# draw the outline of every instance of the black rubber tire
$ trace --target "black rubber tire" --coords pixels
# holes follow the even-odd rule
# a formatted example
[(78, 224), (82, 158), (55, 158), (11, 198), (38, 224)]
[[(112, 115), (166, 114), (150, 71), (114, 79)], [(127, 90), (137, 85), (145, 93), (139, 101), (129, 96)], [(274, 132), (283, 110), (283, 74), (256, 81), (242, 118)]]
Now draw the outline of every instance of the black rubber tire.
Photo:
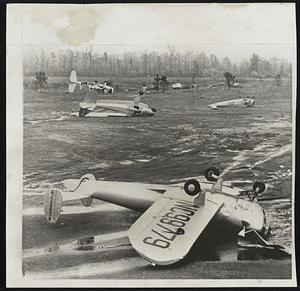
[(217, 176), (221, 175), (220, 174), (219, 170), (215, 167), (211, 167), (207, 168), (204, 172), (204, 175), (207, 180), (211, 182), (214, 182), (218, 179), (216, 179), (210, 175), (213, 174)]
[[(253, 191), (256, 195), (259, 194), (263, 193), (264, 192), (266, 187), (265, 184), (265, 183), (257, 181), (253, 183)], [(256, 192), (257, 191), (259, 192)]]
[[(198, 181), (194, 179), (189, 179), (191, 180), (186, 181), (184, 185), (184, 189), (187, 194), (191, 196), (195, 196), (196, 195), (201, 191), (201, 187), (199, 182)], [(193, 191), (189, 190), (189, 185), (192, 185), (190, 184), (194, 185), (195, 189)]]

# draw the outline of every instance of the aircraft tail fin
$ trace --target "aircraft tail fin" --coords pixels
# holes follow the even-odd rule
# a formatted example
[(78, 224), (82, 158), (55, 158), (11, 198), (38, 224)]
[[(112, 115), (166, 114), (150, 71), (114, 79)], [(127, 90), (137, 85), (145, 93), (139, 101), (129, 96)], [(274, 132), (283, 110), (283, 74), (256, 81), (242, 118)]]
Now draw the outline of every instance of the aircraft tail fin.
[(49, 189), (45, 194), (43, 198), (44, 212), (45, 217), (49, 223), (53, 224), (56, 223), (59, 217), (61, 212), (62, 202), (62, 192), (58, 189), (53, 188), (55, 189)]
[(84, 206), (91, 206), (93, 199), (88, 191), (84, 191), (80, 190), (76, 191), (82, 183), (89, 181), (95, 181), (95, 177), (91, 174), (87, 174), (82, 176), (80, 180), (66, 180), (62, 183), (67, 186), (68, 191), (63, 191), (57, 188), (52, 188), (48, 189), (46, 193), (44, 194), (43, 199), (44, 215), (49, 224), (55, 224), (58, 220), (62, 211), (63, 202), (75, 200), (79, 199)]
[(77, 81), (77, 75), (75, 70), (73, 70), (70, 75), (70, 78), (69, 79), (71, 83), (76, 83)]
[(70, 81), (68, 89), (69, 93), (73, 93), (76, 87), (77, 81), (77, 75), (75, 70), (73, 70), (70, 75), (69, 81)]

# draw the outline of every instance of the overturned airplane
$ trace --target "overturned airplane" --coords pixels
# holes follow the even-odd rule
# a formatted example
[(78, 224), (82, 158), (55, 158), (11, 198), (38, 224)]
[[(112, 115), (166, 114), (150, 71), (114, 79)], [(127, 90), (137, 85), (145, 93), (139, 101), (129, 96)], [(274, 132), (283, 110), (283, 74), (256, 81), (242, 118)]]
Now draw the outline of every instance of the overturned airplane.
[(268, 230), (264, 209), (257, 202), (255, 198), (265, 191), (265, 184), (261, 182), (255, 182), (251, 190), (244, 190), (233, 186), (223, 181), (222, 176), (214, 166), (205, 171), (206, 180), (200, 182), (193, 178), (184, 183), (169, 185), (122, 182), (97, 181), (93, 175), (87, 174), (78, 179), (69, 179), (62, 181), (63, 190), (56, 188), (49, 189), (45, 194), (43, 199), (45, 218), (49, 223), (54, 224), (58, 221), (64, 203), (71, 200), (80, 200), (84, 206), (91, 206), (93, 199), (97, 199), (116, 204), (131, 209), (144, 212), (131, 227), (129, 231), (129, 240), (135, 250), (148, 261), (154, 265), (170, 265), (182, 260), (189, 252), (194, 243), (208, 225), (211, 220), (220, 220), (230, 225), (238, 233), (242, 230), (246, 231), (253, 230), (262, 237), (266, 237)]
[[(133, 117), (140, 116), (142, 117), (153, 116), (156, 111), (156, 109), (148, 106), (147, 104), (140, 102), (140, 98), (138, 97), (133, 100), (97, 100), (95, 103), (79, 102), (80, 108), (79, 112), (74, 112), (70, 114), (71, 116), (88, 117)], [(109, 112), (96, 111), (100, 109), (108, 110)]]
[(230, 72), (226, 72), (225, 71), (224, 76), (226, 80), (226, 84), (225, 82), (219, 82), (214, 84), (208, 85), (206, 89), (211, 89), (224, 86), (227, 85), (228, 89), (233, 88), (240, 88), (242, 87), (238, 81), (237, 81), (235, 76), (233, 76)]
[(211, 109), (225, 108), (230, 107), (228, 108), (241, 107), (250, 107), (254, 106), (255, 102), (254, 98), (246, 97), (247, 98), (242, 98), (229, 100), (215, 103), (208, 105)]
[[(144, 117), (149, 116), (153, 116), (156, 111), (156, 109), (148, 106), (147, 104), (141, 102), (141, 97), (144, 93), (143, 87), (139, 94), (134, 100), (96, 100), (92, 102), (86, 102), (84, 101), (79, 103), (80, 107), (79, 112), (74, 112), (70, 114), (71, 116), (88, 117), (127, 117), (140, 116)], [(76, 72), (72, 71), (70, 78), (69, 89), (69, 93), (73, 93), (75, 89), (76, 85), (80, 85), (80, 89), (88, 89), (87, 93), (90, 91), (97, 91), (99, 88), (99, 84), (87, 82), (77, 81)], [(113, 92), (113, 88), (102, 84), (105, 92)], [(99, 111), (98, 109), (103, 110)]]
[(104, 83), (98, 83), (98, 81), (93, 82), (85, 81), (78, 81), (76, 71), (73, 70), (71, 73), (69, 80), (69, 93), (73, 93), (76, 87), (76, 85), (79, 85), (80, 89), (84, 88), (88, 88), (89, 90), (94, 91), (97, 93), (103, 93), (105, 94), (110, 93), (114, 93), (114, 88), (107, 83), (109, 82), (105, 81)]

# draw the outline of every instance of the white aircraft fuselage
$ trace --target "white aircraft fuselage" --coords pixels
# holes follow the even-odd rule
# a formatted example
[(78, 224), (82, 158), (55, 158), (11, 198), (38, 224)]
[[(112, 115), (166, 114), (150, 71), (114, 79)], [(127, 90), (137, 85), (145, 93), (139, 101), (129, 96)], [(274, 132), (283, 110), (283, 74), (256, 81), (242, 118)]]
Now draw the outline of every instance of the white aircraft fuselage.
[[(120, 117), (143, 116), (153, 116), (156, 111), (154, 108), (148, 106), (147, 104), (140, 102), (140, 97), (136, 97), (135, 100), (98, 100), (95, 102), (80, 102), (80, 111), (76, 113), (71, 113), (71, 116), (88, 117)], [(70, 77), (69, 90), (68, 88), (69, 93), (73, 93), (75, 89), (76, 85), (79, 85), (80, 89), (84, 88), (90, 91), (109, 93), (114, 93), (113, 87), (107, 85), (106, 82), (102, 84), (93, 82), (81, 81), (77, 81), (77, 76), (75, 71), (72, 71)], [(100, 108), (111, 111), (113, 112), (106, 112), (108, 113), (94, 111), (98, 108)], [(144, 90), (141, 91), (144, 92)]]
[[(90, 117), (124, 117), (141, 116), (145, 117), (149, 116), (153, 116), (156, 111), (155, 109), (150, 107), (145, 103), (127, 100), (99, 100), (94, 103), (90, 103), (82, 102), (80, 104), (80, 111), (77, 113), (72, 113), (71, 116)], [(104, 109), (112, 112), (101, 112), (97, 111), (97, 107), (98, 108)]]
[(145, 103), (132, 101), (128, 100), (124, 101), (116, 100), (100, 100), (96, 102), (96, 106), (99, 107), (109, 110), (122, 112), (131, 116), (139, 115), (140, 116), (151, 116), (153, 115), (155, 111)]
[[(195, 197), (190, 196), (185, 193), (181, 184), (174, 185), (152, 184), (125, 182), (103, 181), (92, 180), (83, 182), (74, 192), (62, 191), (62, 200), (82, 199), (84, 204), (84, 199), (97, 199), (108, 202), (134, 210), (143, 212), (148, 208), (166, 192), (170, 193), (174, 199), (179, 199), (193, 203)], [(201, 187), (206, 193), (206, 199), (217, 201), (223, 205), (215, 217), (216, 220), (223, 220), (237, 227), (242, 227), (243, 223), (261, 233), (265, 231), (266, 227), (266, 221), (264, 209), (256, 202), (238, 196), (242, 189), (224, 184), (221, 191), (217, 191), (212, 188), (214, 183), (201, 181)], [(76, 179), (68, 179), (61, 182), (68, 189), (76, 188), (80, 180)], [(177, 211), (184, 213), (184, 211), (178, 209)]]
[(251, 98), (238, 98), (240, 99), (235, 99), (224, 101), (219, 102), (208, 105), (210, 108), (215, 109), (221, 108), (242, 107), (250, 107), (254, 106), (255, 102), (255, 100)]
[[(233, 230), (240, 231), (250, 230), (264, 235), (268, 232), (264, 209), (250, 197), (250, 193), (257, 195), (264, 191), (265, 185), (258, 186), (259, 182), (253, 183), (253, 191), (246, 191), (223, 183), (223, 179), (217, 175), (216, 171), (211, 168), (205, 176), (210, 181), (215, 181), (214, 183), (201, 181), (201, 186), (199, 180), (191, 179), (182, 184), (169, 185), (123, 182), (97, 181), (93, 175), (89, 174), (85, 175), (80, 179), (70, 179), (62, 181), (64, 191), (57, 188), (50, 189), (45, 193), (43, 201), (45, 216), (48, 222), (54, 224), (59, 218), (63, 203), (72, 200), (80, 200), (84, 206), (91, 206), (93, 199), (97, 199), (135, 210), (144, 212), (130, 227), (128, 234), (129, 241), (133, 247), (140, 255), (153, 264), (164, 265), (174, 264), (185, 257), (197, 239), (212, 220), (219, 220), (231, 226)], [(218, 176), (217, 180), (212, 180), (213, 175)], [(249, 199), (244, 199), (242, 195), (247, 195)]]

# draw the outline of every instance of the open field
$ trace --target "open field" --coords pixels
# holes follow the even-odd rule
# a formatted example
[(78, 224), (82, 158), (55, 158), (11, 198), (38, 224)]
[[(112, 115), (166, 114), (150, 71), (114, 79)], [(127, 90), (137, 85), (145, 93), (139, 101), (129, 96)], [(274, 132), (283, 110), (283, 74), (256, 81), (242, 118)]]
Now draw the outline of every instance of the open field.
[[(284, 80), (281, 87), (276, 87), (273, 80), (242, 80), (243, 87), (234, 89), (218, 88), (207, 91), (204, 87), (216, 81), (207, 79), (197, 82), (204, 85), (197, 89), (171, 90), (166, 94), (154, 93), (145, 96), (142, 101), (157, 109), (155, 117), (111, 118), (81, 118), (68, 116), (71, 111), (79, 109), (78, 102), (82, 100), (79, 94), (64, 94), (66, 87), (58, 84), (55, 88), (50, 85), (68, 80), (50, 79), (48, 92), (39, 93), (26, 87), (24, 91), (24, 141), (23, 246), (24, 256), (23, 261), (24, 275), (39, 278), (43, 277), (116, 279), (171, 278), (199, 279), (204, 278), (291, 278), (291, 260), (287, 258), (275, 259), (272, 255), (253, 260), (242, 260), (238, 257), (235, 239), (228, 239), (223, 232), (224, 239), (212, 236), (209, 243), (202, 238), (196, 243), (200, 248), (191, 252), (184, 262), (168, 268), (161, 268), (157, 271), (135, 253), (126, 240), (126, 231), (139, 215), (134, 212), (123, 208), (100, 202), (89, 208), (82, 208), (78, 202), (67, 206), (57, 225), (48, 225), (42, 214), (42, 195), (49, 186), (66, 178), (77, 178), (86, 173), (94, 174), (97, 179), (165, 183), (203, 175), (203, 170), (212, 164), (222, 171), (228, 171), (224, 178), (241, 187), (249, 187), (254, 180), (265, 181), (267, 185), (266, 197), (284, 196), (280, 201), (263, 201), (272, 230), (270, 239), (291, 249), (291, 221), (292, 117), (292, 93), (290, 80)], [(255, 106), (251, 108), (212, 110), (206, 105), (219, 101), (248, 96), (255, 96)], [(119, 80), (120, 88), (129, 87), (136, 92), (146, 80), (137, 81)], [(126, 92), (120, 92), (113, 95), (98, 96), (104, 99), (126, 99), (135, 96)], [(84, 250), (78, 240), (85, 237), (94, 237), (95, 243)], [(211, 240), (216, 241), (216, 246), (211, 246)], [(206, 258), (202, 253), (209, 254)]]

